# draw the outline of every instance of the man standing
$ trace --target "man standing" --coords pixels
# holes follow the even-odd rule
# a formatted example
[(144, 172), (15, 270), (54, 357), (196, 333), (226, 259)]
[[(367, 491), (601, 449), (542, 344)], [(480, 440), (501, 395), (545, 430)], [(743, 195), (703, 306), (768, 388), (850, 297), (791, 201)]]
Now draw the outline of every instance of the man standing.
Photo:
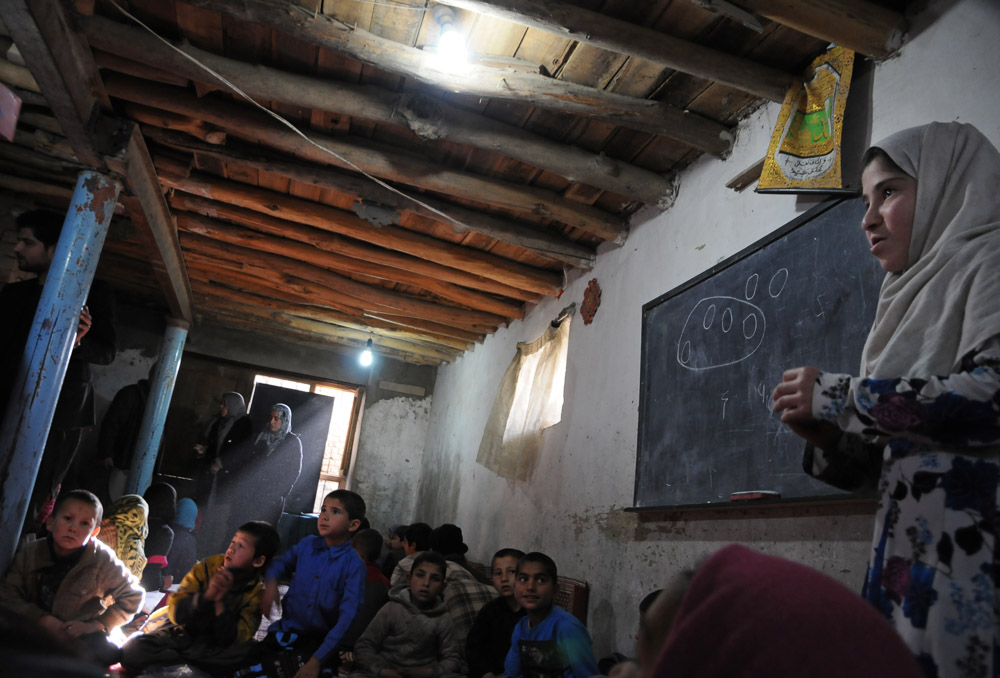
[[(95, 280), (80, 317), (75, 344), (71, 355), (29, 507), (29, 517), (45, 517), (78, 449), (84, 429), (95, 425), (93, 388), (90, 382), (89, 363), (110, 364), (116, 355), (115, 304), (111, 288)], [(18, 240), (14, 250), (20, 270), (36, 274), (35, 278), (8, 284), (0, 292), (0, 316), (4, 326), (0, 336), (0, 416), (6, 411), (23, 356), (35, 312), (62, 227), (63, 215), (47, 210), (31, 210), (17, 217)]]

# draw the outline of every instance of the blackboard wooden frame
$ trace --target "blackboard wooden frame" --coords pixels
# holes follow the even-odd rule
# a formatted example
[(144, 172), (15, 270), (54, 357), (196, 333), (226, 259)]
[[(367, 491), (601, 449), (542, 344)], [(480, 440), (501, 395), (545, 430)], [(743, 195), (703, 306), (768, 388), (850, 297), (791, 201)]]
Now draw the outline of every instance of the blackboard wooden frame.
[[(734, 368), (728, 366), (743, 361), (751, 365), (758, 359), (740, 358), (733, 363), (707, 364), (682, 370), (673, 365), (674, 360), (683, 367), (682, 339), (696, 310), (707, 300), (730, 299), (725, 303), (755, 305), (734, 297), (708, 296), (691, 305), (695, 296), (718, 278), (723, 279), (728, 275), (738, 275), (755, 262), (768, 262), (767, 257), (793, 256), (783, 252), (784, 243), (808, 242), (810, 247), (825, 253), (826, 239), (831, 239), (829, 256), (845, 255), (836, 260), (836, 275), (843, 273), (843, 279), (822, 283), (809, 281), (811, 285), (828, 284), (836, 307), (823, 322), (839, 322), (838, 328), (845, 324), (843, 314), (834, 318), (836, 313), (849, 313), (856, 305), (857, 315), (848, 316), (854, 321), (843, 329), (846, 336), (838, 350), (846, 353), (849, 360), (845, 367), (843, 356), (837, 356), (836, 365), (827, 364), (822, 354), (815, 359), (784, 365), (783, 369), (800, 364), (812, 364), (825, 369), (839, 367), (839, 371), (856, 372), (860, 349), (873, 317), (879, 286), (884, 275), (874, 257), (870, 255), (859, 225), (863, 207), (859, 199), (834, 198), (820, 204), (695, 277), (643, 305), (639, 417), (633, 510), (655, 512), (700, 509), (737, 508), (747, 509), (751, 506), (785, 505), (797, 503), (819, 503), (856, 502), (860, 499), (872, 496), (870, 492), (846, 493), (812, 479), (802, 472), (800, 462), (803, 443), (771, 417), (766, 425), (770, 427), (767, 435), (774, 436), (774, 447), (797, 448), (793, 456), (785, 449), (783, 461), (775, 462), (768, 456), (777, 457), (767, 437), (760, 449), (759, 468), (776, 471), (771, 476), (789, 476), (788, 484), (796, 486), (790, 493), (783, 491), (780, 499), (749, 502), (730, 502), (730, 492), (773, 488), (765, 486), (760, 487), (732, 486), (716, 493), (714, 482), (710, 481), (711, 494), (684, 483), (690, 483), (690, 465), (707, 465), (710, 471), (718, 472), (714, 462), (716, 450), (706, 456), (697, 451), (687, 451), (687, 443), (695, 442), (690, 449), (695, 449), (700, 438), (692, 433), (674, 434), (678, 428), (683, 429), (686, 424), (682, 422), (670, 429), (671, 417), (675, 416), (667, 406), (659, 407), (653, 403), (664, 400), (665, 383), (685, 385), (688, 372), (720, 373), (717, 368), (737, 371), (748, 367), (744, 365)], [(795, 304), (778, 306), (770, 313), (787, 316), (791, 333), (816, 331), (813, 318), (799, 319)], [(671, 463), (686, 461), (688, 481), (678, 483), (679, 488), (675, 490), (670, 482), (679, 471), (666, 470)], [(761, 309), (759, 314), (748, 311), (744, 321), (744, 337), (747, 337), (746, 324), (751, 315), (759, 315), (750, 326), (756, 328), (758, 319), (762, 328), (759, 343), (763, 341), (766, 314)], [(780, 377), (780, 371), (770, 375), (765, 401), (753, 406), (769, 406), (770, 390)], [(761, 351), (765, 367), (786, 358), (785, 354), (769, 356), (766, 348)], [(840, 289), (849, 283), (861, 286), (857, 294)], [(681, 444), (664, 443), (665, 436), (682, 438)], [(697, 362), (705, 357), (688, 352), (688, 359)], [(797, 292), (810, 297), (817, 289), (810, 286), (808, 292)], [(679, 320), (687, 308), (692, 309), (682, 324)], [(697, 402), (689, 399), (679, 405), (696, 406)], [(752, 466), (753, 459), (746, 461), (739, 455), (739, 462)], [(764, 419), (769, 417), (762, 412), (751, 416)], [(651, 375), (651, 369), (659, 369), (656, 380)], [(826, 337), (818, 343), (824, 345), (832, 340)], [(711, 326), (706, 312), (706, 333)], [(662, 326), (671, 325), (670, 329), (658, 329), (657, 323)], [(723, 453), (720, 458), (735, 454), (731, 451)], [(719, 475), (721, 481), (725, 475), (725, 467)], [(802, 341), (802, 346), (809, 346), (809, 341)], [(749, 356), (758, 349), (752, 346)], [(761, 395), (758, 384), (756, 396)], [(752, 435), (746, 438), (753, 444)], [(666, 355), (676, 349), (676, 354)], [(650, 419), (655, 413), (657, 420)]]

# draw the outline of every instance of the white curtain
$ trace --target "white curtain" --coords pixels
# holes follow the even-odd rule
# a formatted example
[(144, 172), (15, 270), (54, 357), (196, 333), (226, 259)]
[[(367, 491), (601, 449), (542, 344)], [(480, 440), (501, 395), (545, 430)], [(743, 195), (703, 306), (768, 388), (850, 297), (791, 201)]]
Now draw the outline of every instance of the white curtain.
[(505, 373), (484, 431), (476, 461), (507, 479), (525, 480), (529, 478), (535, 467), (543, 430), (561, 421), (570, 320), (568, 315), (557, 328), (551, 326), (535, 341), (518, 344), (516, 355)]

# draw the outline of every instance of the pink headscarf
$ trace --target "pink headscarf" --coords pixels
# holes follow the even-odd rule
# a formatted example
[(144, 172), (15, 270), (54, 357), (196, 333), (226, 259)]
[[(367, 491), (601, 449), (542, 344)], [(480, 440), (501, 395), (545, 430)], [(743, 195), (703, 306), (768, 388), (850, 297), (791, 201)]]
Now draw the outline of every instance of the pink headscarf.
[(652, 675), (656, 678), (682, 677), (687, 678), (863, 678), (867, 677), (920, 678), (922, 674), (912, 655), (885, 619), (861, 597), (822, 573), (780, 558), (760, 554), (740, 545), (730, 545), (713, 554), (697, 571), (687, 590)]

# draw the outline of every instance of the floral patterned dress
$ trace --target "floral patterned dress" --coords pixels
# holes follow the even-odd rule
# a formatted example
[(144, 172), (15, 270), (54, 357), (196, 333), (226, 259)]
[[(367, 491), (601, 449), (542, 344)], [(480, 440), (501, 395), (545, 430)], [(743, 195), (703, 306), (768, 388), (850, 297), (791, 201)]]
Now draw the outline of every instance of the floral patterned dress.
[(863, 595), (889, 618), (914, 653), (927, 676), (987, 677), (1000, 675), (997, 598), (1000, 479), (1000, 337), (963, 359), (959, 371), (945, 377), (923, 378), (865, 379), (842, 374), (820, 373), (813, 400), (813, 417), (834, 423), (846, 432), (833, 452), (808, 447), (803, 461), (806, 472), (839, 488), (856, 489), (872, 483), (878, 488), (879, 501), (873, 544)]

